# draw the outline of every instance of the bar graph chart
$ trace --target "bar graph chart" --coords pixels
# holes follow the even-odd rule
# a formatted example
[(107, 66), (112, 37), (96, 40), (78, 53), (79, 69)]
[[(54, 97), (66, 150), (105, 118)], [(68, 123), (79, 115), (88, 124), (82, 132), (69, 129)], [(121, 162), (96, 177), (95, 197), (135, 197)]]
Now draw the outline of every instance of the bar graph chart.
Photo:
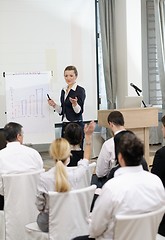
[[(24, 89), (24, 94), (22, 97), (18, 89), (9, 88), (8, 99), (8, 101), (10, 105), (9, 108), (11, 108), (11, 111), (8, 111), (9, 115), (10, 118), (14, 120), (18, 119), (19, 118), (24, 118), (26, 117), (31, 118), (35, 117), (36, 118), (42, 118), (46, 117), (47, 107), (46, 105), (45, 107), (45, 102), (47, 105), (46, 98), (47, 86), (44, 86), (44, 85), (38, 88), (26, 89), (26, 95)], [(11, 117), (10, 115), (11, 113)]]
[(26, 143), (45, 143), (50, 142), (54, 137), (54, 123), (53, 112), (50, 108), (47, 102), (47, 94), (50, 90), (50, 80), (51, 76), (50, 72), (36, 73), (24, 73), (20, 74), (10, 73), (6, 76), (6, 102), (7, 122), (11, 121), (20, 123), (23, 126), (25, 138)]

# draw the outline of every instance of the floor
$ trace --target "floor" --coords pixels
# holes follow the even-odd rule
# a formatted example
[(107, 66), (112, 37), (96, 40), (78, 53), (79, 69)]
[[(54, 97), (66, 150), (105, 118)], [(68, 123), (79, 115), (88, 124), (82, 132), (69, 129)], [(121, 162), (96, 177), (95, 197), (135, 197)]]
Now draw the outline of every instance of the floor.
[[(52, 167), (53, 165), (54, 167), (54, 162), (50, 157), (48, 152), (42, 152), (40, 153), (44, 162), (44, 167), (46, 171)], [(161, 144), (157, 144), (159, 145), (150, 145), (150, 157), (153, 158), (155, 154), (156, 151), (160, 148), (161, 148)], [(92, 161), (96, 161), (98, 159), (96, 158), (97, 159), (92, 159)]]

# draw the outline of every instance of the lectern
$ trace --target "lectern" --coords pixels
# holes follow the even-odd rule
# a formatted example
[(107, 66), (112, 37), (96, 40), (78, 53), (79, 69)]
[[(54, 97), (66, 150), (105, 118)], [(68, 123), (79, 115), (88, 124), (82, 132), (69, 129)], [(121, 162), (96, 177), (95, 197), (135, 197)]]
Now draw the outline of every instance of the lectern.
[(144, 156), (149, 166), (150, 161), (149, 156), (149, 127), (158, 126), (158, 109), (153, 107), (147, 107), (145, 108), (137, 108), (119, 109), (99, 110), (98, 113), (98, 125), (104, 127), (109, 128), (108, 121), (107, 123), (107, 118), (110, 112), (117, 110), (121, 112), (123, 114), (125, 122), (125, 128), (130, 130), (132, 131), (143, 141), (144, 145), (144, 149), (145, 153)]

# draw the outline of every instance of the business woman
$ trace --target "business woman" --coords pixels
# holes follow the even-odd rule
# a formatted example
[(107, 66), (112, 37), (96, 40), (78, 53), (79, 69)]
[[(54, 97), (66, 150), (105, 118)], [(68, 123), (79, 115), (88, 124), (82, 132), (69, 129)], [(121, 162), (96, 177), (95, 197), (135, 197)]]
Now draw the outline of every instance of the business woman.
[(77, 84), (76, 79), (77, 81), (78, 72), (75, 66), (67, 66), (64, 70), (64, 77), (67, 84), (67, 86), (61, 90), (61, 98), (60, 96), (61, 105), (59, 106), (54, 100), (50, 99), (48, 99), (48, 104), (53, 107), (56, 112), (60, 115), (62, 116), (62, 132), (61, 136), (64, 137), (65, 129), (68, 123), (73, 122), (75, 122), (81, 126), (83, 132), (84, 125), (83, 123), (83, 119), (82, 115), (84, 110), (84, 103), (86, 95), (85, 93), (85, 89)]

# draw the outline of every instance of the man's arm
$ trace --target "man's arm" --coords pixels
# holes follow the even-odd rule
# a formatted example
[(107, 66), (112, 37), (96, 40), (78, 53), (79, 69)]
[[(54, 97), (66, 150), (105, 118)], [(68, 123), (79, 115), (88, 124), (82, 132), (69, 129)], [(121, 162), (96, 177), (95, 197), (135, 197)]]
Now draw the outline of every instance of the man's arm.
[(112, 166), (111, 166), (113, 161), (115, 160), (114, 142), (113, 138), (112, 137), (111, 139), (110, 139), (103, 143), (100, 153), (97, 160), (96, 170), (96, 174), (98, 177), (102, 177), (106, 176), (109, 172)]
[(107, 229), (111, 219), (111, 215), (113, 207), (113, 205), (111, 202), (111, 191), (107, 188), (106, 188), (104, 184), (101, 194), (98, 198), (96, 202), (93, 210), (91, 215), (91, 219), (89, 227), (89, 231), (90, 237), (91, 237), (95, 238), (103, 235), (103, 234), (106, 230)]

